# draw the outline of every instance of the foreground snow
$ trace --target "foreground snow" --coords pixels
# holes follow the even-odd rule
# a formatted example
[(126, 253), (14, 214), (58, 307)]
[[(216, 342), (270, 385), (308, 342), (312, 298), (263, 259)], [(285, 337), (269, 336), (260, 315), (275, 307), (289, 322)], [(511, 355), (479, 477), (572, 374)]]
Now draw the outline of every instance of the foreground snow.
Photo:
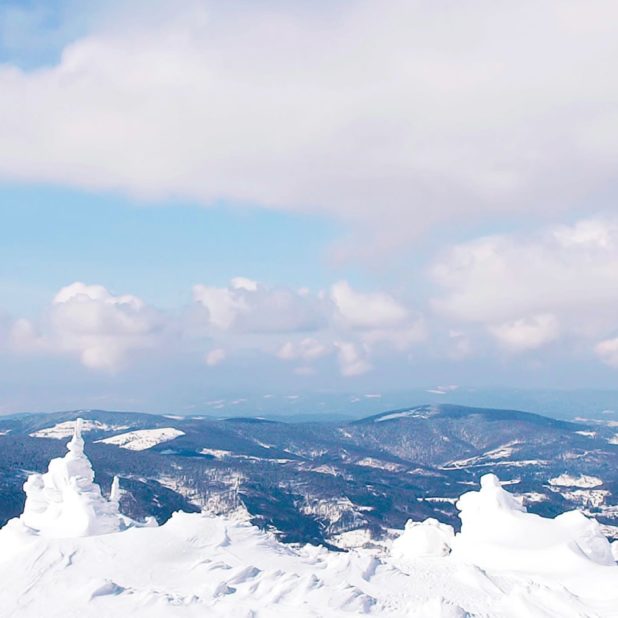
[(618, 570), (609, 544), (595, 522), (574, 511), (549, 520), (528, 513), (500, 485), (495, 475), (484, 476), (480, 491), (466, 493), (458, 503), (462, 519), (462, 532), (455, 535), (451, 527), (430, 519), (422, 523), (410, 522), (395, 541), (382, 547), (339, 553), (313, 546), (293, 547), (280, 544), (274, 537), (245, 522), (205, 515), (177, 513), (162, 527), (139, 527), (117, 513), (117, 492), (107, 501), (91, 480), (91, 469), (78, 434), (71, 442), (65, 458), (51, 461), (49, 475), (38, 475), (27, 482), (28, 497), (24, 514), (0, 530), (0, 604), (3, 616), (51, 618), (129, 616), (154, 618), (206, 616), (263, 617), (324, 617), (368, 615), (429, 617), (618, 616)]

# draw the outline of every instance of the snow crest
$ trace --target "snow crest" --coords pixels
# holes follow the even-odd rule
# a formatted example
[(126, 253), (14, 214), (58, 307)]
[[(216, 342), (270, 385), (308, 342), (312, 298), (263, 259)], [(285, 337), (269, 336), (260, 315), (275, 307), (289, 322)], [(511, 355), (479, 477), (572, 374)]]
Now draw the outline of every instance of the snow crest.
[(119, 485), (115, 478), (110, 501), (104, 498), (99, 487), (94, 481), (94, 473), (90, 462), (84, 452), (84, 443), (81, 433), (81, 419), (77, 419), (72, 438), (67, 445), (68, 453), (63, 457), (50, 460), (47, 474), (31, 474), (24, 485), (26, 500), (23, 514), (19, 518), (24, 525), (43, 536), (52, 537), (78, 537), (102, 534), (118, 531), (126, 524), (118, 509)]

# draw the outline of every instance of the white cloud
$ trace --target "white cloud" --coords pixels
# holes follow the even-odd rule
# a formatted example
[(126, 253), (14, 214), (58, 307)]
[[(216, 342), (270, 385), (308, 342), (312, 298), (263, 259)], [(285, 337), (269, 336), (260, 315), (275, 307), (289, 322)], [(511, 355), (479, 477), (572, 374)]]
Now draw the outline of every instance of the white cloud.
[(311, 375), (330, 358), (337, 359), (342, 375), (350, 376), (368, 372), (372, 367), (372, 358), (406, 351), (426, 337), (424, 322), (391, 296), (382, 292), (362, 293), (354, 290), (344, 281), (332, 287), (345, 293), (345, 303), (337, 305), (327, 291), (312, 292), (303, 287), (298, 291), (282, 287), (271, 287), (243, 277), (235, 277), (226, 288), (198, 284), (193, 287), (194, 306), (175, 317), (163, 315), (132, 294), (116, 295), (102, 286), (76, 282), (59, 290), (39, 321), (21, 318), (10, 321), (9, 336), (11, 350), (24, 354), (65, 354), (77, 356), (83, 365), (92, 369), (114, 371), (123, 367), (132, 355), (140, 351), (157, 349), (164, 354), (175, 353), (192, 355), (207, 342), (209, 350), (203, 354), (203, 362), (212, 367), (219, 365), (229, 356), (250, 358), (275, 357), (292, 364), (294, 373)]
[(221, 288), (211, 287), (199, 284), (194, 286), (193, 291), (194, 300), (200, 303), (208, 310), (210, 323), (217, 328), (225, 330), (230, 328), (240, 313), (249, 311), (244, 292), (248, 288), (236, 287), (233, 281), (229, 288)]
[(227, 355), (225, 350), (221, 348), (216, 348), (211, 350), (206, 354), (205, 361), (208, 366), (213, 367), (218, 365), (224, 361)]
[(224, 331), (233, 331), (245, 333), (277, 333), (311, 331), (317, 330), (325, 324), (326, 310), (324, 300), (318, 296), (297, 292), (288, 288), (268, 288), (248, 279), (237, 277), (231, 281), (229, 287), (221, 288), (198, 284), (193, 287), (193, 299), (208, 311), (209, 322), (214, 328)]
[(615, 307), (618, 302), (618, 226), (614, 219), (586, 219), (570, 226), (551, 227), (540, 233), (493, 236), (455, 246), (432, 269), (433, 278), (442, 291), (434, 298), (433, 306), (440, 314), (450, 320), (494, 326), (521, 320), (534, 320), (535, 316), (551, 314), (558, 320), (562, 331), (586, 337), (597, 337), (615, 327)]
[(164, 325), (161, 316), (137, 297), (130, 295), (114, 295), (101, 285), (88, 285), (77, 282), (61, 289), (54, 298), (45, 317), (38, 326), (25, 318), (14, 321), (11, 332), (12, 348), (19, 352), (69, 353), (77, 355), (83, 365), (92, 369), (114, 370), (122, 366), (131, 353), (155, 346)]
[(278, 351), (277, 356), (283, 360), (300, 360), (306, 362), (314, 361), (326, 355), (330, 352), (330, 347), (313, 338), (303, 338), (298, 342), (288, 341), (284, 343)]
[(618, 337), (602, 340), (595, 347), (595, 352), (603, 362), (613, 367), (618, 368)]
[(408, 310), (390, 296), (382, 292), (366, 293), (357, 292), (345, 281), (341, 281), (331, 286), (331, 296), (341, 317), (346, 324), (352, 327), (372, 329), (394, 326), (399, 326), (408, 318)]
[(344, 281), (336, 283), (328, 292), (320, 291), (313, 293), (304, 287), (297, 291), (286, 288), (268, 287), (258, 282), (236, 277), (225, 289), (198, 284), (193, 288), (195, 301), (206, 310), (207, 329), (205, 335), (228, 345), (232, 340), (238, 348), (253, 349), (276, 355), (279, 359), (302, 366), (295, 368), (306, 374), (313, 370), (315, 363), (326, 357), (336, 355), (343, 375), (357, 375), (371, 369), (371, 357), (378, 353), (402, 352), (426, 338), (426, 328), (423, 320), (386, 292), (359, 292)]
[(241, 12), (221, 3), (113, 3), (97, 29), (67, 46), (58, 64), (27, 73), (9, 65), (0, 66), (0, 175), (13, 180), (52, 182), (87, 188), (121, 190), (148, 198), (179, 196), (207, 203), (223, 198), (283, 209), (328, 213), (358, 226), (387, 246), (419, 235), (429, 225), (503, 212), (527, 213), (581, 206), (594, 193), (613, 186), (618, 145), (618, 115), (611, 105), (598, 104), (618, 97), (618, 74), (613, 69), (618, 50), (618, 5), (610, 0), (600, 0), (593, 5), (552, 0), (545, 2), (488, 3), (482, 0), (450, 5), (448, 20), (440, 3), (366, 0), (361, 2), (292, 4), (244, 3)]
[(365, 346), (348, 341), (339, 341), (334, 343), (338, 351), (338, 361), (342, 375), (348, 377), (352, 377), (364, 374), (372, 369), (372, 365), (369, 359), (369, 349)]
[(489, 327), (489, 331), (499, 342), (503, 346), (511, 351), (518, 352), (536, 349), (548, 343), (557, 339), (559, 335), (559, 323), (555, 316), (548, 314), (542, 314)]
[(457, 329), (450, 329), (448, 332), (448, 339), (446, 355), (450, 358), (456, 360), (462, 360), (472, 355), (473, 351), (473, 345), (469, 335)]

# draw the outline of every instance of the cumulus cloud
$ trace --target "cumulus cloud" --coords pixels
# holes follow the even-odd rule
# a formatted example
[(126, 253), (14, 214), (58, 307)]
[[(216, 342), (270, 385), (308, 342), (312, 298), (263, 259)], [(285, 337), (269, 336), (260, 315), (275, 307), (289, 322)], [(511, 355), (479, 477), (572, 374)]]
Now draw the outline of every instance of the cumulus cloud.
[(229, 286), (221, 288), (198, 284), (193, 287), (193, 299), (208, 312), (209, 323), (218, 330), (248, 333), (272, 333), (314, 331), (325, 325), (326, 311), (324, 298), (282, 287), (278, 288), (269, 288), (249, 279), (238, 277), (231, 280)]
[(326, 355), (330, 352), (330, 347), (314, 338), (304, 338), (297, 342), (287, 341), (282, 345), (277, 354), (278, 357), (284, 360), (301, 360), (307, 362), (314, 361)]
[(114, 295), (104, 287), (77, 282), (61, 289), (55, 296), (44, 319), (38, 325), (26, 319), (17, 319), (11, 328), (11, 343), (14, 350), (21, 352), (69, 353), (77, 355), (83, 365), (92, 369), (113, 370), (118, 369), (132, 352), (150, 348), (155, 345), (163, 327), (162, 316), (134, 295)]
[[(201, 350), (203, 362), (210, 367), (215, 367), (231, 356), (247, 354), (254, 359), (262, 355), (289, 363), (298, 375), (315, 374), (317, 364), (331, 357), (338, 362), (342, 375), (351, 376), (367, 372), (373, 367), (373, 358), (407, 350), (425, 337), (423, 319), (384, 292), (360, 293), (344, 281), (330, 289), (311, 292), (305, 288), (298, 290), (282, 287), (271, 287), (243, 277), (235, 277), (225, 288), (200, 284), (193, 287), (194, 304), (192, 309), (180, 309), (175, 317), (162, 314), (134, 295), (117, 295), (102, 286), (76, 282), (59, 290), (39, 320), (20, 318), (7, 321), (9, 346), (15, 352), (23, 354), (64, 354), (76, 356), (84, 366), (92, 369), (114, 371), (124, 367), (129, 359), (140, 351), (157, 349), (161, 354), (178, 353), (190, 356)], [(341, 293), (335, 298), (334, 290), (344, 290), (346, 301), (341, 305)]]
[(339, 341), (334, 344), (338, 351), (338, 361), (342, 375), (348, 377), (352, 377), (364, 374), (372, 369), (372, 365), (369, 359), (370, 352), (367, 346), (348, 341)]
[(521, 319), (489, 327), (490, 333), (507, 349), (517, 352), (536, 349), (558, 338), (559, 334), (559, 324), (555, 316), (548, 314), (543, 314), (530, 317), (531, 318)]
[(207, 204), (223, 198), (275, 208), (332, 214), (366, 230), (386, 245), (411, 239), (430, 225), (499, 212), (527, 213), (580, 206), (586, 198), (615, 182), (615, 158), (618, 151), (618, 116), (614, 107), (597, 103), (618, 97), (618, 76), (613, 69), (618, 51), (618, 5), (610, 0), (586, 4), (552, 0), (545, 2), (488, 3), (482, 0), (450, 5), (448, 20), (440, 3), (361, 0), (352, 2), (291, 4), (244, 3), (240, 12), (223, 3), (110, 3), (109, 12), (90, 32), (65, 47), (58, 64), (27, 72), (9, 64), (0, 67), (0, 175), (13, 180), (52, 182), (93, 189), (118, 189), (147, 198), (185, 197)]
[(239, 348), (252, 347), (276, 356), (281, 360), (295, 364), (297, 373), (309, 374), (317, 361), (329, 356), (337, 357), (342, 374), (347, 376), (358, 375), (371, 369), (371, 358), (381, 350), (404, 351), (426, 338), (426, 331), (423, 319), (392, 296), (384, 292), (361, 292), (352, 288), (348, 282), (340, 281), (327, 289), (313, 293), (306, 289), (296, 290), (279, 287), (271, 287), (237, 276), (225, 288), (200, 285), (194, 286), (194, 301), (205, 310), (206, 334), (217, 341), (233, 340)]
[(389, 295), (381, 292), (366, 293), (356, 292), (345, 280), (331, 286), (331, 295), (340, 316), (347, 325), (354, 327), (373, 329), (391, 326), (400, 326), (408, 316), (408, 310)]
[(550, 313), (568, 330), (585, 335), (597, 334), (615, 326), (615, 307), (618, 300), (618, 225), (615, 219), (598, 218), (581, 221), (572, 225), (551, 227), (539, 233), (490, 236), (456, 246), (434, 265), (431, 271), (434, 281), (442, 291), (434, 298), (433, 306), (442, 315), (457, 321), (493, 325), (528, 319)]
[(227, 355), (225, 350), (221, 348), (216, 348), (211, 350), (206, 354), (205, 361), (209, 367), (213, 367), (218, 365), (224, 361)]
[(618, 337), (613, 337), (599, 342), (595, 347), (595, 352), (603, 362), (613, 367), (618, 368)]

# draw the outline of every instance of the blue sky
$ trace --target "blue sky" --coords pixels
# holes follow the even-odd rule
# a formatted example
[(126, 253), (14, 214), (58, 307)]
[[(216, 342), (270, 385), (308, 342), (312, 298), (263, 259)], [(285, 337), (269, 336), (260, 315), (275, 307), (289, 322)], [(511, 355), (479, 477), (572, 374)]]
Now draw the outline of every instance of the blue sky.
[(3, 224), (0, 230), (0, 277), (4, 289), (14, 290), (14, 294), (7, 294), (6, 310), (31, 315), (63, 286), (74, 281), (95, 281), (115, 290), (128, 290), (158, 306), (172, 308), (190, 300), (191, 285), (201, 280), (224, 286), (230, 278), (241, 274), (259, 280), (296, 286), (321, 287), (329, 283), (337, 269), (329, 265), (327, 248), (337, 236), (338, 229), (335, 223), (313, 216), (298, 216), (223, 204), (207, 208), (195, 204), (172, 202), (149, 204), (117, 194), (100, 194), (59, 187), (16, 185), (6, 185), (0, 189), (0, 204)]
[(618, 226), (615, 171), (618, 158), (616, 5), (600, 0), (592, 11), (582, 4), (557, 2), (502, 5), (360, 1), (341, 3), (217, 2), (78, 2), (0, 2), (0, 412), (73, 407), (209, 410), (213, 401), (263, 395), (389, 393), (436, 386), (550, 388), (613, 387), (618, 369)]

